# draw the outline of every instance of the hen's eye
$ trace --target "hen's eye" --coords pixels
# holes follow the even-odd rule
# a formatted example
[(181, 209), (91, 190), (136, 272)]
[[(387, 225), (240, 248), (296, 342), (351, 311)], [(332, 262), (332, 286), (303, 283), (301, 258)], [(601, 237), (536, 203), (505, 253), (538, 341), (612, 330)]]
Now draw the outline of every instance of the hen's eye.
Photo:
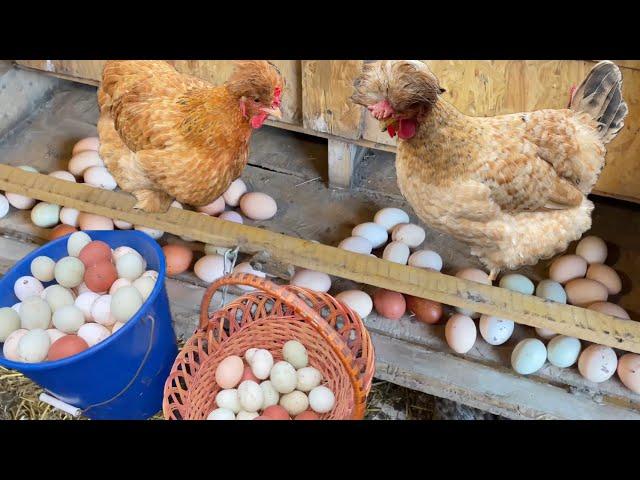
[(254, 102), (259, 103), (259, 99), (260, 98), (256, 97), (254, 98)]

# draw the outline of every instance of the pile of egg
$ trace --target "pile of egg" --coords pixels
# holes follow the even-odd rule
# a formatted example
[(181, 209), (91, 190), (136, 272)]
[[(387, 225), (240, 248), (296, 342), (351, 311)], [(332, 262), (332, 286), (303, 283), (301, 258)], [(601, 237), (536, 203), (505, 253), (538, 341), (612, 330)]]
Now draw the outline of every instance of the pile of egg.
[(0, 340), (5, 358), (16, 361), (31, 363), (59, 360), (79, 353), (101, 342), (114, 333), (135, 315), (154, 289), (158, 274), (154, 271), (146, 271), (146, 260), (135, 250), (124, 245), (113, 250), (104, 242), (94, 241), (84, 232), (75, 232), (67, 239), (67, 256), (57, 261), (45, 256), (36, 257), (31, 263), (31, 276), (24, 276), (15, 281), (14, 292), (20, 302), (10, 307), (0, 308)]
[[(12, 193), (6, 193), (7, 196), (0, 194), (0, 218), (6, 216), (10, 209), (10, 205), (19, 210), (31, 210), (31, 219), (34, 224), (42, 228), (53, 228), (50, 239), (54, 239), (78, 230), (92, 230), (135, 229), (145, 232), (155, 239), (161, 238), (165, 232), (141, 226), (135, 226), (130, 223), (80, 211), (75, 209), (42, 202), (38, 203), (35, 199)], [(248, 192), (247, 185), (240, 179), (236, 179), (223, 195), (208, 205), (196, 209), (201, 213), (238, 223), (243, 223), (243, 217), (235, 210), (226, 210), (226, 206), (234, 208), (238, 207), (245, 216), (253, 220), (269, 220), (277, 213), (277, 205), (274, 199), (268, 195), (260, 192)], [(63, 180), (82, 183), (106, 190), (116, 190), (117, 183), (106, 167), (99, 154), (99, 138), (89, 137), (81, 140), (74, 145), (71, 158), (68, 164), (68, 170), (53, 171), (50, 176)], [(34, 167), (20, 166), (24, 170), (39, 173)], [(177, 200), (171, 205), (176, 208), (184, 208)], [(183, 236), (186, 241), (191, 240)]]
[(282, 351), (283, 361), (274, 362), (272, 354), (266, 349), (249, 348), (244, 354), (245, 364), (240, 356), (229, 356), (221, 361), (215, 372), (215, 380), (220, 389), (215, 398), (216, 408), (209, 413), (207, 420), (315, 420), (319, 419), (319, 414), (329, 413), (335, 407), (335, 395), (330, 389), (322, 385), (323, 377), (320, 371), (309, 365), (308, 353), (303, 345), (295, 340), (289, 340), (284, 345)]

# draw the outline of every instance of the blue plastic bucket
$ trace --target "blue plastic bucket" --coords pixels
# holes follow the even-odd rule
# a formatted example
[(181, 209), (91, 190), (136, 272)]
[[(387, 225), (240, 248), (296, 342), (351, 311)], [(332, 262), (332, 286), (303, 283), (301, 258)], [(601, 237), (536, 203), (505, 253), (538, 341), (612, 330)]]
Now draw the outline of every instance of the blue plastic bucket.
[[(161, 411), (164, 385), (177, 355), (177, 343), (172, 323), (165, 283), (166, 268), (164, 255), (157, 242), (145, 233), (137, 231), (87, 231), (92, 240), (102, 240), (114, 249), (120, 246), (128, 246), (138, 251), (147, 261), (148, 269), (156, 270), (159, 275), (154, 289), (137, 314), (115, 333), (105, 340), (77, 355), (56, 361), (31, 364), (7, 360), (0, 350), (0, 365), (19, 371), (41, 386), (51, 395), (82, 410), (84, 415), (93, 419), (146, 419)], [(28, 255), (15, 265), (0, 281), (0, 307), (11, 306), (19, 301), (14, 293), (13, 286), (17, 279), (30, 274), (30, 264), (35, 257), (42, 255), (57, 260), (68, 255), (66, 246), (68, 235), (47, 244)]]

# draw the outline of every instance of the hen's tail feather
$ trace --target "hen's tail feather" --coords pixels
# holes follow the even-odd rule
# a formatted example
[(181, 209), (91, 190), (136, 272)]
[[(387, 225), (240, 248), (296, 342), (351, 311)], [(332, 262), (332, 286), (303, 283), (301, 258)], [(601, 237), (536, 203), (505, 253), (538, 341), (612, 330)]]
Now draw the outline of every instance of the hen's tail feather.
[(609, 61), (602, 61), (595, 65), (574, 93), (570, 108), (575, 111), (586, 112), (598, 122), (600, 135), (605, 144), (614, 139), (624, 125), (624, 120), (628, 112), (628, 108), (622, 96), (622, 75), (618, 66)]

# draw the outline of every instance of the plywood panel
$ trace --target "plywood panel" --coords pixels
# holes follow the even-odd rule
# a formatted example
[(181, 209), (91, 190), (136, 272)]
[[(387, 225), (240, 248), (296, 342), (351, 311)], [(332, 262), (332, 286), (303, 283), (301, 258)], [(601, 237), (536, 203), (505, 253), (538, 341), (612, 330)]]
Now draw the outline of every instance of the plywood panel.
[(351, 102), (349, 98), (353, 92), (352, 84), (354, 79), (360, 71), (364, 62), (360, 60), (336, 61), (310, 60), (303, 60), (302, 65), (303, 103), (303, 124), (306, 129), (322, 132), (350, 139), (360, 138), (362, 133), (363, 109)]
[[(26, 67), (33, 68), (85, 81), (92, 84), (96, 84), (101, 80), (102, 70), (105, 60), (17, 60), (19, 64)], [(301, 70), (300, 60), (274, 60), (273, 62), (280, 70), (285, 80), (285, 86), (282, 105), (283, 121), (290, 123), (300, 124), (302, 115)], [(178, 71), (194, 75), (218, 85), (224, 82), (230, 74), (233, 68), (233, 62), (226, 60), (222, 61), (208, 60), (168, 60), (175, 66)]]

